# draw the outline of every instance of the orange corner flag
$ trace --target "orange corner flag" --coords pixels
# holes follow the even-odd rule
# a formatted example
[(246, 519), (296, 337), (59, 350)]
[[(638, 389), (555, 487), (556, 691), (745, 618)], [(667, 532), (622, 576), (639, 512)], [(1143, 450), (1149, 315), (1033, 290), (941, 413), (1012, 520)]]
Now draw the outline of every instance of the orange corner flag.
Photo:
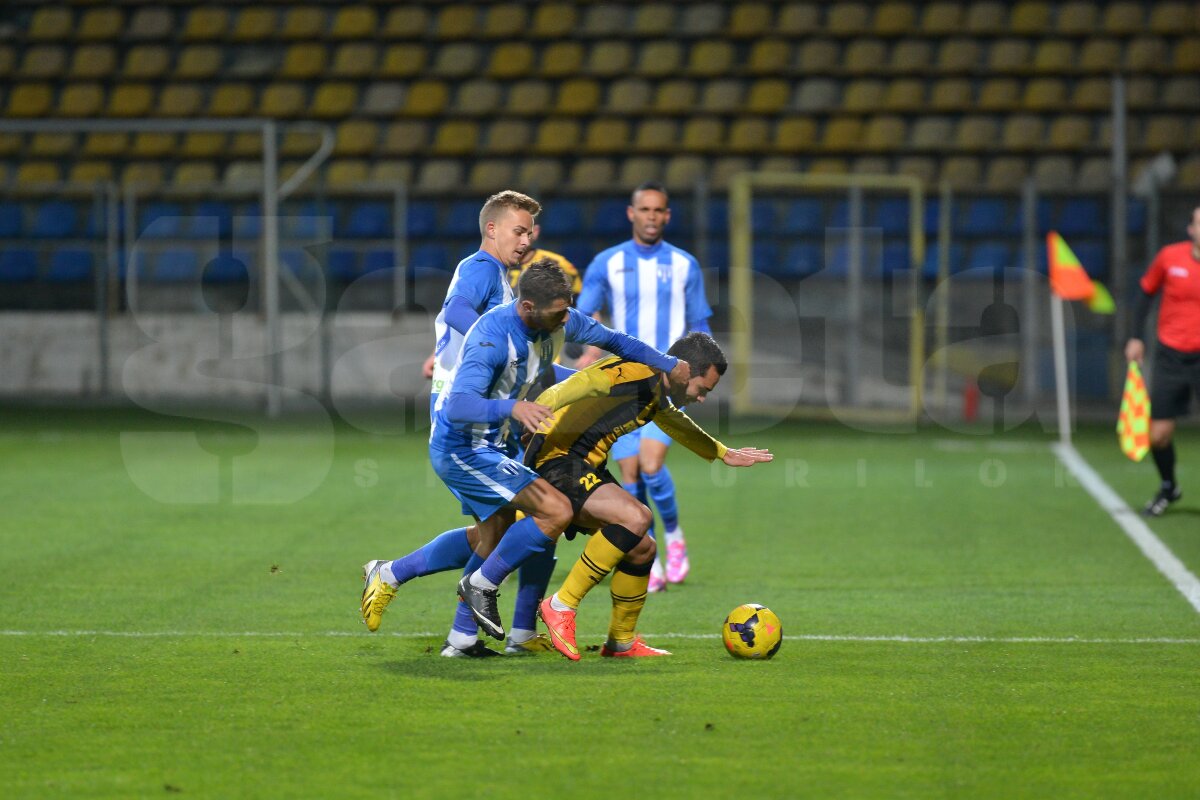
[(1117, 426), (1117, 431), (1122, 452), (1133, 461), (1140, 462), (1149, 450), (1149, 436), (1150, 402), (1147, 394), (1146, 387), (1137, 362), (1131, 361), (1128, 368)]
[(1079, 260), (1060, 235), (1054, 231), (1047, 233), (1047, 244), (1050, 280), (1052, 291), (1063, 300), (1089, 301), (1095, 293), (1095, 288), (1090, 278), (1083, 268)]

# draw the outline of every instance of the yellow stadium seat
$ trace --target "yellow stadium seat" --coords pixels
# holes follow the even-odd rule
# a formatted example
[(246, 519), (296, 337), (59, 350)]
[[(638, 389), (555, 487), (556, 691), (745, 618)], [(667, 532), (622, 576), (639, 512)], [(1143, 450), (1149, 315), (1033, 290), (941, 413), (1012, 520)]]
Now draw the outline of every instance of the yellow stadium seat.
[(1175, 110), (1189, 109), (1195, 111), (1200, 107), (1200, 78), (1190, 75), (1185, 75), (1168, 78), (1162, 88), (1160, 102), (1163, 107)]
[(780, 120), (776, 127), (773, 142), (773, 148), (776, 152), (797, 153), (810, 152), (815, 149), (818, 142), (818, 130), (816, 121), (810, 117), (788, 117)]
[(480, 159), (472, 163), (468, 173), (467, 184), (469, 190), (483, 196), (488, 196), (512, 185), (516, 174), (515, 166), (511, 160), (505, 159)]
[(119, 38), (123, 28), (124, 16), (121, 9), (110, 7), (88, 9), (82, 16), (75, 33), (76, 39), (87, 41), (111, 41)]
[(339, 7), (334, 15), (331, 36), (335, 39), (361, 39), (373, 37), (378, 30), (379, 20), (374, 9), (368, 5), (351, 5)]
[(1200, 188), (1200, 155), (1191, 155), (1184, 159), (1177, 172), (1175, 181), (1175, 185), (1182, 189), (1195, 190)]
[(338, 124), (335, 130), (335, 137), (334, 154), (338, 156), (364, 156), (373, 154), (376, 150), (379, 138), (379, 128), (376, 123), (368, 120), (353, 119), (344, 121)]
[(263, 7), (244, 8), (237, 12), (232, 32), (232, 40), (239, 42), (250, 42), (266, 40), (275, 36), (278, 28), (278, 14), (275, 8)]
[(473, 154), (478, 149), (480, 137), (478, 123), (472, 120), (452, 120), (442, 121), (438, 127), (435, 134), (433, 145), (433, 152), (440, 156), (464, 156)]
[(677, 30), (676, 11), (672, 5), (660, 2), (656, 3), (652, 2), (638, 5), (634, 10), (631, 31), (635, 35), (641, 37), (658, 37), (667, 35)]
[(129, 134), (121, 132), (93, 132), (85, 135), (83, 147), (83, 154), (91, 156), (120, 156), (125, 154), (129, 147)]
[(1036, 72), (1057, 74), (1068, 73), (1073, 71), (1077, 62), (1075, 47), (1072, 42), (1065, 40), (1043, 40), (1036, 45), (1033, 57), (1033, 67)]
[(216, 76), (221, 67), (223, 57), (221, 48), (210, 45), (192, 45), (184, 48), (179, 56), (174, 77), (186, 79), (204, 79)]
[(199, 6), (188, 11), (182, 37), (185, 41), (203, 41), (219, 39), (224, 36), (229, 27), (230, 19), (229, 9), (215, 6)]
[(533, 141), (532, 125), (528, 121), (511, 119), (499, 119), (491, 124), (488, 129), (483, 151), (493, 155), (513, 155), (525, 152)]
[(168, 117), (181, 117), (194, 116), (200, 112), (202, 105), (203, 94), (199, 86), (192, 84), (169, 84), (164, 87), (161, 94), (155, 111), (157, 115)]
[(111, 181), (113, 177), (112, 163), (107, 161), (83, 161), (72, 163), (69, 169), (67, 179), (68, 183), (83, 184)]
[(850, 74), (857, 75), (873, 73), (880, 69), (880, 65), (886, 64), (887, 48), (885, 43), (878, 39), (857, 39), (850, 42), (845, 46), (843, 68)]
[(946, 159), (943, 163), (941, 173), (941, 179), (956, 188), (975, 189), (980, 185), (982, 176), (982, 168), (978, 158), (971, 156), (954, 156)]
[(1059, 8), (1055, 27), (1058, 32), (1069, 35), (1085, 35), (1093, 33), (1098, 29), (1100, 20), (1097, 7), (1094, 3), (1087, 0), (1074, 0), (1063, 4)]
[(721, 40), (708, 40), (695, 43), (691, 48), (685, 73), (695, 77), (717, 77), (728, 74), (732, 71), (734, 56), (733, 46), (730, 42)]
[(9, 46), (0, 45), (0, 76), (8, 76), (14, 72), (16, 61), (15, 49)]
[(1009, 29), (1014, 33), (1033, 36), (1045, 34), (1050, 29), (1051, 11), (1049, 3), (1038, 0), (1021, 0), (1012, 9), (1009, 21)]
[(613, 161), (607, 158), (581, 158), (571, 166), (568, 181), (573, 191), (606, 191), (615, 185), (616, 170)]
[(390, 123), (383, 134), (382, 152), (388, 155), (411, 155), (420, 152), (426, 148), (430, 139), (430, 122), (414, 120), (408, 120)]
[(663, 174), (663, 163), (661, 159), (656, 157), (638, 156), (623, 159), (619, 161), (618, 168), (617, 185), (626, 188), (639, 185), (649, 177), (660, 179)]
[(866, 33), (869, 29), (870, 9), (865, 3), (855, 2), (840, 2), (829, 6), (827, 10), (826, 27), (833, 35), (844, 36)]
[(443, 40), (450, 40), (466, 38), (472, 36), (478, 29), (478, 15), (476, 6), (463, 4), (456, 4), (443, 7), (438, 13), (435, 25), (436, 38)]
[(428, 8), (416, 5), (402, 5), (391, 8), (388, 12), (383, 28), (383, 35), (390, 38), (419, 39), (423, 38), (429, 29), (432, 17)]
[(623, 78), (610, 85), (605, 106), (606, 110), (611, 113), (627, 115), (639, 115), (649, 107), (652, 96), (652, 89), (648, 82), (639, 78)]
[(366, 78), (373, 74), (378, 60), (378, 50), (375, 45), (369, 43), (358, 42), (340, 45), (335, 52), (331, 73), (333, 77)]
[(965, 21), (965, 27), (967, 32), (974, 35), (994, 35), (1005, 31), (1007, 22), (1007, 11), (1004, 3), (987, 0), (983, 2), (974, 2), (967, 10)]
[(1179, 39), (1175, 44), (1173, 54), (1173, 67), (1177, 72), (1185, 74), (1200, 72), (1200, 37), (1193, 36)]
[(745, 108), (751, 113), (760, 114), (774, 114), (783, 110), (788, 102), (790, 91), (790, 82), (782, 79), (762, 79), (754, 81), (750, 89)]
[(230, 135), (227, 145), (226, 155), (236, 157), (259, 157), (263, 151), (261, 134), (246, 132), (238, 132)]
[(1146, 122), (1141, 145), (1143, 150), (1155, 153), (1162, 151), (1182, 151), (1189, 147), (1194, 147), (1196, 143), (1189, 141), (1187, 118), (1183, 115), (1166, 115), (1158, 114), (1150, 117)]
[(766, 35), (772, 31), (773, 9), (770, 4), (759, 2), (748, 2), (735, 5), (731, 14), (729, 26), (729, 35), (738, 39), (754, 39)]
[(961, 119), (957, 127), (954, 142), (956, 148), (965, 151), (991, 150), (997, 142), (997, 123), (994, 118), (982, 116), (966, 116)]
[(22, 135), (13, 133), (0, 133), (0, 155), (10, 156), (19, 153), (23, 147)]
[(184, 162), (178, 164), (175, 168), (172, 175), (172, 183), (178, 186), (199, 187), (215, 185), (218, 181), (218, 172), (215, 164), (211, 162)]
[(1148, 22), (1149, 30), (1154, 33), (1173, 36), (1186, 32), (1195, 32), (1198, 22), (1196, 5), (1191, 2), (1156, 2), (1151, 5), (1150, 16)]
[(92, 79), (106, 78), (111, 75), (116, 67), (116, 51), (111, 45), (103, 44), (89, 44), (74, 49), (68, 73), (71, 78)]
[(1014, 114), (1005, 120), (1002, 128), (1001, 143), (1005, 149), (1015, 151), (1033, 150), (1042, 147), (1046, 137), (1045, 124), (1041, 117), (1029, 114)]
[(945, 40), (939, 49), (937, 65), (938, 70), (945, 73), (957, 73), (973, 71), (980, 64), (981, 56), (980, 43), (976, 39), (956, 37)]
[(949, 117), (922, 115), (914, 120), (909, 136), (909, 143), (912, 148), (918, 150), (935, 150), (940, 151), (946, 148), (947, 144), (953, 141), (954, 127)]
[(280, 140), (278, 152), (279, 156), (294, 157), (307, 156), (315, 152), (319, 145), (319, 137), (310, 131), (292, 130), (284, 130)]
[(476, 116), (490, 115), (496, 112), (501, 106), (502, 97), (500, 84), (494, 81), (483, 79), (477, 79), (464, 82), (459, 86), (455, 100), (454, 109), (458, 113)]
[(59, 183), (62, 177), (59, 165), (55, 162), (39, 161), (23, 161), (18, 165), (15, 175), (15, 182), (19, 185), (42, 185)]
[(172, 154), (176, 151), (177, 137), (175, 133), (139, 132), (134, 135), (131, 152), (138, 157), (154, 158), (166, 156)]
[(1166, 45), (1162, 39), (1155, 37), (1139, 37), (1130, 41), (1126, 50), (1126, 61), (1125, 66), (1134, 71), (1156, 70), (1168, 63)]
[(298, 83), (278, 83), (269, 85), (263, 90), (259, 103), (258, 112), (270, 117), (291, 117), (299, 115), (306, 109), (307, 101), (307, 94), (303, 86)]
[(791, 44), (787, 41), (779, 39), (762, 39), (752, 43), (747, 63), (747, 71), (753, 75), (777, 75), (787, 70), (790, 66), (793, 55)]
[(798, 66), (801, 73), (812, 75), (819, 74), (827, 74), (840, 68), (839, 58), (840, 52), (839, 46), (835, 41), (828, 39), (811, 39), (801, 43), (798, 52)]
[[(1028, 173), (1025, 158), (1015, 156), (998, 156), (988, 160), (983, 181), (984, 188), (990, 191), (1003, 192), (1011, 192), (1020, 188), (1024, 182)], [(965, 182), (950, 181), (964, 188), (969, 188)]]
[(755, 153), (767, 149), (771, 139), (771, 125), (767, 119), (759, 117), (741, 117), (734, 120), (731, 124), (726, 147), (729, 151), (739, 153)]
[(1051, 121), (1047, 137), (1050, 147), (1059, 149), (1072, 150), (1082, 148), (1092, 143), (1093, 126), (1090, 118), (1084, 115), (1070, 114), (1063, 114), (1054, 117)]
[(1077, 82), (1074, 89), (1071, 100), (1071, 105), (1074, 109), (1088, 111), (1099, 111), (1109, 109), (1111, 105), (1111, 79), (1106, 77), (1102, 78), (1085, 78)]
[(496, 45), (492, 51), (486, 72), (491, 77), (501, 80), (511, 80), (524, 77), (530, 74), (533, 70), (535, 58), (533, 47), (528, 42), (505, 42)]
[(482, 60), (483, 52), (480, 46), (473, 42), (465, 41), (444, 43), (436, 50), (433, 62), (427, 74), (432, 77), (449, 78), (463, 78), (478, 72), (478, 67)]
[(358, 87), (353, 83), (327, 82), (319, 85), (313, 93), (310, 109), (310, 113), (317, 117), (324, 118), (333, 118), (344, 117), (353, 112), (357, 104), (358, 96)]
[(1005, 110), (1014, 108), (1019, 104), (1020, 96), (1020, 84), (1016, 79), (1004, 78), (994, 78), (985, 81), (980, 88), (977, 106), (982, 109), (989, 110)]
[(962, 4), (953, 2), (932, 2), (925, 4), (919, 27), (920, 32), (926, 35), (945, 36), (959, 33), (963, 30), (964, 22), (962, 11)]
[(697, 101), (697, 85), (691, 81), (677, 79), (664, 81), (656, 88), (653, 110), (659, 113), (684, 113), (690, 111), (695, 105)]
[(988, 55), (988, 63), (989, 71), (993, 73), (1008, 73), (1022, 71), (1028, 69), (1032, 58), (1031, 54), (1032, 48), (1029, 40), (1021, 38), (1006, 38), (997, 40), (991, 44)]
[(888, 158), (877, 156), (864, 156), (853, 159), (850, 170), (853, 174), (864, 175), (862, 174), (879, 175), (889, 174), (892, 172)]
[(124, 69), (124, 77), (135, 79), (153, 79), (158, 78), (165, 74), (169, 66), (171, 57), (166, 47), (155, 45), (139, 45), (132, 48), (127, 52)]
[(730, 183), (734, 176), (740, 173), (750, 171), (753, 165), (752, 160), (747, 157), (738, 156), (716, 158), (712, 165), (710, 176), (713, 190), (719, 192), (724, 192), (728, 190)]
[(251, 112), (255, 97), (252, 87), (247, 84), (235, 83), (225, 83), (215, 87), (210, 94), (208, 112), (212, 116), (231, 117), (248, 116)]
[(812, 77), (803, 81), (796, 89), (793, 105), (796, 110), (803, 112), (823, 112), (831, 110), (838, 106), (840, 102), (840, 91), (837, 83), (831, 79), (822, 77)]
[(925, 90), (926, 84), (924, 80), (913, 78), (900, 78), (892, 81), (888, 84), (882, 107), (887, 110), (894, 111), (916, 111), (925, 107)]
[(163, 165), (159, 163), (147, 163), (143, 162), (127, 164), (122, 171), (120, 180), (122, 184), (133, 185), (145, 189), (152, 189), (161, 186), (164, 182), (164, 172)]
[(890, 65), (890, 70), (893, 74), (902, 73), (927, 72), (933, 63), (933, 52), (932, 45), (929, 41), (916, 39), (903, 39), (893, 44)]
[(584, 49), (582, 44), (576, 41), (560, 41), (551, 43), (543, 49), (540, 71), (541, 76), (549, 78), (562, 78), (574, 76), (581, 71), (584, 59)]
[(599, 41), (592, 45), (585, 62), (584, 73), (595, 76), (610, 78), (627, 71), (633, 62), (633, 56), (632, 45), (628, 42), (616, 40)]
[(533, 145), (534, 152), (547, 155), (551, 154), (560, 155), (569, 154), (577, 150), (581, 135), (581, 127), (579, 122), (573, 119), (552, 118), (541, 122), (538, 126)]
[(327, 13), (324, 8), (313, 6), (290, 6), (284, 10), (282, 27), (278, 34), (285, 39), (321, 39), (328, 33), (328, 24)]
[(544, 39), (558, 39), (574, 34), (578, 21), (578, 15), (575, 7), (568, 3), (540, 3), (535, 7), (532, 23), (531, 33), (534, 37)]
[(126, 34), (135, 39), (165, 40), (175, 34), (175, 23), (171, 11), (165, 8), (154, 6), (143, 6), (134, 12), (126, 27)]
[[(105, 94), (103, 88), (97, 83), (72, 83), (63, 88), (59, 96), (58, 102), (57, 115), (63, 117), (74, 117), (78, 118), (91, 117), (98, 115), (104, 106)], [(15, 112), (10, 112), (15, 116), (20, 116)]]
[(678, 29), (685, 37), (694, 37), (724, 35), (726, 21), (724, 7), (720, 4), (712, 2), (684, 3), (678, 25)]
[(912, 34), (916, 32), (916, 13), (913, 5), (907, 2), (897, 2), (893, 0), (879, 4), (875, 12), (873, 29), (876, 34), (882, 36), (895, 36)]
[(857, 149), (862, 138), (862, 121), (855, 117), (834, 117), (827, 121), (822, 132), (821, 147), (825, 150), (839, 150)]
[(663, 172), (665, 184), (670, 187), (684, 187), (693, 186), (703, 176), (707, 174), (707, 162), (703, 157), (692, 155), (678, 155), (667, 159)]
[(844, 90), (842, 106), (845, 111), (856, 112), (867, 112), (875, 110), (881, 107), (884, 101), (885, 89), (883, 81), (874, 79), (861, 79), (850, 82)]
[(28, 145), (27, 152), (31, 155), (41, 157), (65, 156), (75, 149), (75, 135), (71, 133), (38, 132), (33, 134)]
[(1065, 82), (1058, 78), (1038, 78), (1028, 82), (1025, 88), (1022, 103), (1023, 108), (1049, 112), (1054, 112), (1066, 107), (1067, 99), (1067, 90)]
[(414, 78), (422, 72), (426, 64), (427, 50), (424, 45), (414, 44), (400, 44), (390, 46), (386, 49), (380, 71), (381, 76), (395, 78)]
[(678, 73), (683, 63), (683, 48), (679, 41), (666, 40), (647, 42), (641, 45), (638, 51), (637, 62), (634, 70), (635, 74), (647, 77), (666, 78)]
[(583, 152), (588, 153), (612, 153), (623, 152), (629, 148), (631, 135), (629, 122), (623, 119), (601, 118), (589, 122), (585, 130), (583, 142)]
[(413, 168), (411, 160), (376, 160), (370, 164), (369, 182), (373, 184), (394, 186), (411, 184), (413, 179)]
[(263, 184), (262, 165), (260, 161), (233, 161), (227, 165), (223, 174), (222, 182), (229, 186), (245, 187), (259, 189)]
[(675, 120), (662, 118), (644, 119), (639, 123), (635, 134), (634, 149), (640, 152), (669, 152), (674, 150), (679, 142), (679, 125)]
[(485, 9), (483, 24), (483, 35), (490, 39), (512, 39), (523, 36), (529, 25), (528, 14), (525, 6), (514, 3), (491, 4)]
[(933, 186), (937, 176), (937, 165), (933, 158), (918, 156), (910, 156), (898, 159), (895, 168), (895, 172), (901, 175), (915, 177), (928, 189)]
[(357, 187), (367, 182), (369, 173), (367, 161), (360, 159), (339, 159), (330, 163), (325, 172), (326, 181), (330, 186), (343, 187)]
[(697, 109), (700, 113), (729, 114), (736, 113), (744, 101), (746, 94), (745, 84), (739, 79), (718, 79), (706, 83), (701, 94), (701, 98)]
[(1080, 69), (1085, 72), (1104, 74), (1108, 73), (1121, 62), (1122, 49), (1120, 43), (1113, 39), (1091, 38), (1084, 42), (1080, 51), (1078, 64)]
[(584, 115), (593, 113), (599, 107), (600, 97), (600, 86), (598, 82), (587, 78), (580, 78), (564, 81), (559, 86), (555, 107), (560, 113), (576, 115)]
[(24, 53), (19, 74), (23, 78), (34, 80), (55, 78), (65, 71), (67, 63), (66, 49), (57, 45), (37, 45), (28, 48)]
[(557, 159), (537, 158), (523, 160), (519, 165), (516, 184), (531, 191), (536, 192), (552, 191), (558, 188), (563, 182), (563, 175), (561, 163)]
[(376, 116), (394, 116), (403, 107), (404, 99), (404, 88), (402, 84), (391, 82), (369, 84), (362, 98), (361, 113)]
[(762, 158), (755, 171), (771, 173), (793, 173), (802, 171), (802, 165), (800, 159), (794, 156), (786, 155), (775, 155)]
[(148, 115), (154, 100), (154, 89), (148, 84), (122, 84), (115, 87), (109, 97), (108, 102), (107, 115), (117, 117), (139, 117)]
[(551, 107), (552, 93), (551, 85), (547, 81), (535, 80), (516, 81), (509, 90), (507, 107), (511, 112), (538, 116), (549, 113)]
[(690, 117), (684, 123), (682, 141), (682, 151), (697, 153), (716, 152), (724, 149), (725, 139), (725, 125), (722, 120), (712, 117)]
[(282, 64), (278, 74), (281, 78), (304, 79), (311, 79), (320, 76), (326, 69), (327, 56), (325, 47), (321, 44), (309, 43), (300, 43), (289, 46), (285, 52)]
[(35, 10), (31, 19), (28, 35), (31, 40), (40, 41), (63, 40), (69, 38), (72, 32), (73, 19), (70, 9), (47, 4)]
[(816, 33), (822, 30), (822, 17), (820, 4), (814, 3), (802, 2), (800, 3), (789, 3), (781, 7), (776, 20), (775, 31), (779, 34), (786, 36), (802, 36)]
[(1121, 35), (1132, 35), (1142, 30), (1145, 20), (1144, 4), (1140, 2), (1127, 2), (1112, 2), (1107, 4), (1104, 11), (1102, 28), (1106, 33)]

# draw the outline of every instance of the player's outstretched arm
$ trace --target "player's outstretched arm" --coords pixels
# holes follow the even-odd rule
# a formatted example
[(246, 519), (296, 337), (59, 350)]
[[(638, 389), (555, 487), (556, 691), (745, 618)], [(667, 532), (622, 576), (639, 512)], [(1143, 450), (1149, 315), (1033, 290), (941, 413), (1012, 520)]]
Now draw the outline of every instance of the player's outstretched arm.
[(672, 356), (663, 353), (633, 337), (604, 326), (573, 308), (569, 311), (564, 333), (566, 341), (595, 345), (626, 359), (648, 365), (662, 372), (669, 372), (677, 366), (679, 360)]
[(755, 464), (773, 461), (774, 456), (766, 449), (749, 447), (737, 449), (727, 449), (722, 458), (724, 464), (734, 467), (749, 467)]

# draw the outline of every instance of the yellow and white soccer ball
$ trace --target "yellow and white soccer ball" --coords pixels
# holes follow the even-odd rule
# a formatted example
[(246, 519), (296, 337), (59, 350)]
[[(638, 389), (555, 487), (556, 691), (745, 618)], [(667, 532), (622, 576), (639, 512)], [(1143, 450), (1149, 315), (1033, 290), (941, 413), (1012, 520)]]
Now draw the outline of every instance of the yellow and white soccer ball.
[(776, 614), (764, 606), (757, 604), (743, 604), (734, 609), (726, 618), (722, 627), (723, 641), (728, 652), (735, 657), (749, 659), (768, 659), (774, 656), (781, 646), (783, 636), (781, 622)]

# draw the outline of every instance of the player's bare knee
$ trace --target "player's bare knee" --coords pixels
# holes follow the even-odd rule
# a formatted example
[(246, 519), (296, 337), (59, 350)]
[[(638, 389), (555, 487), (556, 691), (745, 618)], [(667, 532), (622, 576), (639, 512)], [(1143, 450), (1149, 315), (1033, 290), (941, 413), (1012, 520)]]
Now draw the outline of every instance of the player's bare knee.
[(548, 535), (555, 536), (562, 533), (570, 524), (574, 515), (574, 512), (570, 503), (563, 495), (547, 498), (538, 515), (539, 522), (543, 523), (542, 528)]
[(645, 504), (637, 503), (635, 508), (630, 515), (631, 518), (626, 526), (633, 532), (640, 536), (644, 537), (653, 523), (653, 513)]

